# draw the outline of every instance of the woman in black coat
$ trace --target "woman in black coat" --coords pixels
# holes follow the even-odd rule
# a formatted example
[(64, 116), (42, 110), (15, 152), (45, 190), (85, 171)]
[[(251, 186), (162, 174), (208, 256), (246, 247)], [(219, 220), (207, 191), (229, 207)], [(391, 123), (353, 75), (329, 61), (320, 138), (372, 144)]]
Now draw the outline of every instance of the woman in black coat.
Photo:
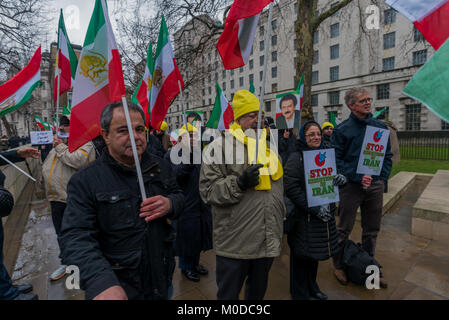
[[(193, 154), (191, 151), (190, 156), (190, 164), (182, 164), (172, 166), (178, 184), (183, 191), (185, 199), (184, 211), (177, 220), (172, 222), (176, 232), (175, 251), (179, 259), (178, 265), (187, 279), (195, 282), (200, 281), (200, 275), (208, 275), (208, 270), (199, 263), (201, 251), (206, 251), (212, 249), (212, 219), (210, 207), (202, 201), (199, 192), (199, 180), (201, 164), (193, 164)], [(165, 158), (169, 158), (170, 152), (167, 152)], [(194, 140), (191, 138), (191, 146)], [(180, 152), (179, 157), (183, 154)]]
[(309, 208), (306, 194), (303, 151), (329, 148), (329, 145), (323, 145), (321, 137), (322, 132), (319, 124), (313, 121), (308, 121), (301, 128), (296, 152), (292, 153), (287, 160), (284, 179), (286, 196), (294, 203), (296, 210), (292, 217), (293, 221), (293, 226), (287, 234), (287, 239), (291, 250), (290, 257), (290, 291), (293, 299), (297, 300), (314, 298), (326, 301), (327, 296), (321, 292), (316, 281), (318, 261), (327, 260), (337, 252), (337, 233), (334, 215), (335, 211), (335, 204), (313, 207)]

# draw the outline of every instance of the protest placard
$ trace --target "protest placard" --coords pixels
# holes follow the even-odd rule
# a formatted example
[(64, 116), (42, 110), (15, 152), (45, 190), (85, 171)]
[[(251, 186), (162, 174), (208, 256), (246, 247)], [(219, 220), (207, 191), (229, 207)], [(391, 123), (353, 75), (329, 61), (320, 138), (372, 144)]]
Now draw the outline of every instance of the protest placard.
[(53, 143), (53, 132), (51, 131), (32, 131), (31, 133), (30, 131), (30, 136), (31, 144), (34, 145), (50, 144)]
[(376, 176), (380, 175), (387, 147), (390, 132), (389, 130), (371, 126), (367, 126), (359, 158), (357, 170), (357, 174), (372, 175)]

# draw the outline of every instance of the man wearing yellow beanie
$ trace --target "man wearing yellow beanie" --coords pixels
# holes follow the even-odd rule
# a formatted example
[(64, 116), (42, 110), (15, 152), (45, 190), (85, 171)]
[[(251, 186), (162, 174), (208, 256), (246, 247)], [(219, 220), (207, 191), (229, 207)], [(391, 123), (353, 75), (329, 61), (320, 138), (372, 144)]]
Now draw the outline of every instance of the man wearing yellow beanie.
[(326, 145), (326, 142), (329, 146), (330, 148), (330, 139), (332, 135), (334, 127), (334, 125), (333, 124), (329, 122), (325, 122), (321, 127), (323, 136), (323, 141)]
[[(277, 156), (266, 147), (266, 132), (261, 133), (257, 163), (253, 164), (255, 153), (255, 141), (246, 130), (257, 128), (260, 102), (253, 94), (246, 90), (237, 91), (233, 100), (234, 121), (229, 130), (209, 144), (203, 155), (199, 187), (202, 200), (212, 206), (214, 249), (216, 253), (216, 276), (218, 288), (217, 300), (236, 300), (246, 279), (245, 300), (262, 300), (266, 291), (269, 271), (275, 257), (280, 256), (285, 208), (283, 198), (283, 171)], [(216, 159), (209, 150), (213, 150), (214, 154), (219, 153), (223, 155), (223, 162), (217, 163)], [(233, 158), (224, 160), (230, 153)]]
[(168, 125), (164, 120), (161, 125), (159, 130), (157, 130), (157, 129), (153, 131), (154, 135), (158, 138), (162, 145), (165, 151), (167, 151), (172, 147), (172, 143), (170, 137), (170, 135), (166, 132), (168, 128)]

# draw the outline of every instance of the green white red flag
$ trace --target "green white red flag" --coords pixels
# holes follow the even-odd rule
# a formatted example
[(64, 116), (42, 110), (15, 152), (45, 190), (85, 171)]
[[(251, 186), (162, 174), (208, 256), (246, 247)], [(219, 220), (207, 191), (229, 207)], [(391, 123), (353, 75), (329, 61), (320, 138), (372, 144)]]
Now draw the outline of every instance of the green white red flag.
[(68, 144), (69, 150), (71, 153), (100, 134), (100, 119), (101, 113), (105, 106), (112, 102), (120, 101), (125, 92), (121, 61), (112, 29), (105, 0), (96, 0), (94, 10), (88, 28), (82, 51), (80, 57), (73, 88), (70, 133), (70, 138)]
[[(72, 47), (68, 38), (64, 22), (62, 9), (61, 8), (58, 29), (58, 35), (57, 52), (56, 63), (57, 67), (60, 71), (59, 97), (63, 93), (67, 91), (72, 87), (72, 83), (75, 77), (78, 61), (75, 53)], [(54, 87), (54, 101), (57, 102), (58, 80), (58, 74), (59, 73), (55, 72)]]
[(162, 16), (161, 26), (159, 34), (156, 52), (154, 62), (154, 70), (152, 79), (152, 83), (150, 95), (150, 106), (151, 128), (159, 130), (162, 123), (167, 113), (170, 104), (175, 97), (180, 93), (178, 81), (180, 80), (181, 88), (184, 88), (184, 83), (176, 63), (171, 43), (169, 39), (169, 35), (164, 16)]
[(147, 59), (144, 74), (138, 86), (134, 92), (131, 101), (137, 104), (142, 108), (145, 113), (146, 117), (146, 124), (149, 124), (150, 114), (149, 105), (153, 74), (154, 70), (154, 66), (152, 48), (151, 42), (148, 47), (147, 54)]
[(229, 125), (234, 119), (234, 115), (233, 110), (230, 104), (226, 98), (217, 82), (216, 85), (216, 89), (217, 93), (215, 101), (214, 107), (211, 113), (210, 118), (206, 126), (206, 127), (216, 129), (222, 130), (229, 129)]
[(27, 65), (18, 73), (12, 78), (2, 85), (0, 87), (0, 117), (15, 110), (21, 106), (30, 99), (33, 90), (41, 84), (40, 63), (41, 65), (41, 47), (39, 47)]
[(39, 117), (35, 115), (34, 118), (37, 126), (39, 126), (42, 130), (46, 131), (50, 130), (49, 124), (44, 121), (42, 121)]

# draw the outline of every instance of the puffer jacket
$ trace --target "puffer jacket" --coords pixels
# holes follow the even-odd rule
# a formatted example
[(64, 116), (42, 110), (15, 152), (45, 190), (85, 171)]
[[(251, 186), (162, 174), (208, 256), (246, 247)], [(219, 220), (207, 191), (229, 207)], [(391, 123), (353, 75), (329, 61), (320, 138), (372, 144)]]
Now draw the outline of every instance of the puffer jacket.
[(95, 160), (95, 151), (92, 142), (88, 142), (77, 150), (72, 153), (70, 153), (66, 144), (62, 143), (58, 145), (50, 151), (43, 164), (43, 175), (47, 197), (48, 201), (67, 202), (67, 185), (72, 175)]
[[(335, 219), (333, 216), (327, 223), (316, 216), (319, 212), (319, 206), (309, 208), (307, 200), (303, 156), (303, 152), (311, 149), (301, 140), (297, 140), (297, 151), (291, 154), (288, 159), (285, 168), (285, 188), (286, 196), (294, 203), (296, 210), (293, 217), (294, 219), (293, 226), (287, 236), (288, 243), (294, 255), (309, 258), (315, 260), (326, 260), (333, 256), (337, 253), (337, 233)], [(334, 217), (336, 208), (335, 204), (330, 204), (330, 211)], [(327, 148), (328, 144), (322, 144), (321, 149)]]
[[(213, 236), (213, 244), (217, 255), (230, 258), (243, 259), (254, 259), (266, 257), (275, 257), (280, 254), (283, 234), (283, 221), (285, 214), (285, 207), (283, 199), (283, 177), (276, 181), (271, 180), (271, 190), (257, 191), (252, 188), (242, 191), (237, 183), (237, 179), (249, 166), (247, 149), (227, 131), (208, 145), (204, 152), (200, 176), (200, 194), (204, 202), (212, 206)], [(226, 151), (229, 155), (230, 150), (234, 150), (233, 160), (232, 164), (211, 164), (212, 160), (211, 152), (216, 152), (221, 155), (224, 163)], [(240, 154), (234, 151), (244, 148), (244, 153)]]

